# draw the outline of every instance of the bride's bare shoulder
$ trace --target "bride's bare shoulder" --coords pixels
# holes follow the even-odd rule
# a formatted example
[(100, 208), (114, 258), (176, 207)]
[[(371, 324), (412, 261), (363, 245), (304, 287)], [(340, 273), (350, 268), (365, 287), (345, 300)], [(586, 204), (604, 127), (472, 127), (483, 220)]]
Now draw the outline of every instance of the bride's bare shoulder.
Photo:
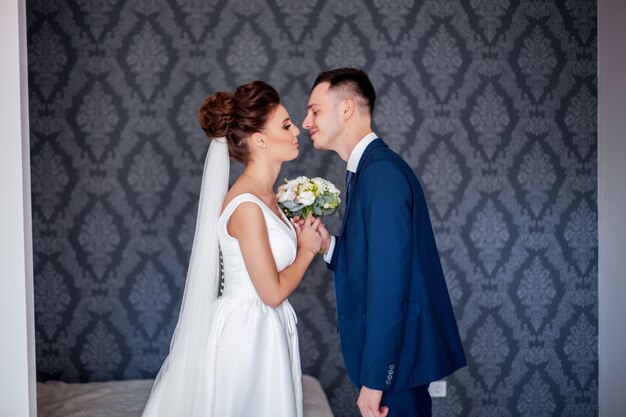
[(225, 197), (224, 202), (222, 208), (222, 213), (232, 200), (239, 196), (243, 194), (250, 194), (255, 195), (252, 190), (247, 187), (235, 183), (227, 193)]
[(236, 205), (236, 207), (228, 208), (231, 202), (241, 195), (255, 195), (251, 190), (243, 189), (236, 189), (234, 186), (227, 194), (222, 209), (222, 214), (227, 210), (229, 210), (227, 232), (233, 237), (237, 239), (237, 229), (246, 230), (249, 232), (258, 224), (262, 224), (263, 212), (261, 206), (256, 202), (254, 202), (248, 198)]

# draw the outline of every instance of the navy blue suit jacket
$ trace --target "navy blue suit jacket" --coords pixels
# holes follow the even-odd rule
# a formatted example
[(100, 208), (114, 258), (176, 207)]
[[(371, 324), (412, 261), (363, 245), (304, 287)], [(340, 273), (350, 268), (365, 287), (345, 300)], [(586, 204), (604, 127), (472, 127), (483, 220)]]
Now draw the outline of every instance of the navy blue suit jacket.
[(426, 203), (420, 184), (410, 166), (398, 155), (387, 147), (381, 139), (377, 139), (368, 145), (361, 158), (357, 170), (351, 198), (346, 203), (340, 235), (337, 239), (329, 268), (334, 271), (339, 328), (343, 355), (349, 376), (357, 387), (365, 386), (372, 389), (398, 391), (439, 380), (467, 364), (443, 274)]

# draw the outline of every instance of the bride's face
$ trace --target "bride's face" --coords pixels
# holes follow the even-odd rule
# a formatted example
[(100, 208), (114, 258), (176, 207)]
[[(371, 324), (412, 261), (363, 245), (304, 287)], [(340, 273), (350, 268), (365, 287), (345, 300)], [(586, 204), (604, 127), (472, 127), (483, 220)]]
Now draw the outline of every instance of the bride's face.
[(295, 159), (298, 155), (298, 141), (297, 137), (301, 131), (292, 122), (287, 111), (283, 105), (279, 104), (268, 121), (264, 130), (264, 133), (267, 139), (266, 151), (271, 152), (275, 159), (282, 161), (287, 161)]

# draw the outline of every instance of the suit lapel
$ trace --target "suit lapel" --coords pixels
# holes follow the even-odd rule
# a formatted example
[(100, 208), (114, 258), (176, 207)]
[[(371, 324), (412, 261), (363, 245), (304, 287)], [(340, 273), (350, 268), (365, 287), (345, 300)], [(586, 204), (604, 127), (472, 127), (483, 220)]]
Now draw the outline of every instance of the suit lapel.
[(348, 216), (351, 204), (354, 199), (355, 193), (360, 171), (362, 167), (366, 161), (371, 155), (372, 151), (377, 148), (382, 146), (386, 146), (384, 142), (379, 138), (377, 138), (370, 143), (366, 148), (361, 157), (355, 174), (354, 183), (352, 187), (352, 194), (350, 198), (346, 198), (346, 205), (344, 211), (338, 242), (337, 244), (340, 243), (344, 234), (344, 230)]

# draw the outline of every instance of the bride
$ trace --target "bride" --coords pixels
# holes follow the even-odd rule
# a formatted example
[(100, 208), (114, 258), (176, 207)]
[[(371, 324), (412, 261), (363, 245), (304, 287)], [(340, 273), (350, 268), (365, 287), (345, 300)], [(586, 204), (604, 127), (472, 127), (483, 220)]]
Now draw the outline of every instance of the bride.
[[(260, 80), (239, 86), (233, 95), (220, 91), (205, 99), (199, 112), (200, 124), (209, 138), (213, 138), (205, 162), (195, 235), (180, 314), (168, 355), (155, 381), (143, 416), (293, 417), (302, 417), (301, 373), (295, 313), (287, 298), (296, 288), (321, 245), (319, 231), (324, 227), (319, 219), (307, 218), (302, 226), (291, 223), (277, 206), (273, 188), (283, 162), (297, 158), (299, 129), (293, 125), (274, 88)], [(228, 192), (229, 157), (244, 164), (244, 170)], [(220, 250), (223, 262), (224, 284), (222, 295), (218, 298)]]

